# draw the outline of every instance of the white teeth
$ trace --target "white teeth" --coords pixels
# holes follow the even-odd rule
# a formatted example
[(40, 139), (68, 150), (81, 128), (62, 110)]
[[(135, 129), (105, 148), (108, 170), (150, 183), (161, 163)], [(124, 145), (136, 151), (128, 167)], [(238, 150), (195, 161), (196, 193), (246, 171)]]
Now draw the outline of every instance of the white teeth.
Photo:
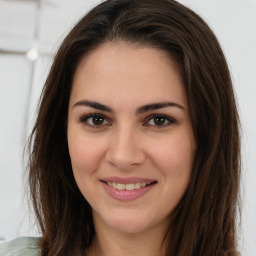
[(135, 187), (134, 185), (135, 189), (139, 189), (141, 186), (141, 184), (139, 183), (135, 183)]
[(151, 184), (150, 182), (144, 183), (136, 183), (124, 184), (112, 182), (107, 182), (108, 185), (115, 188), (115, 189), (120, 190), (127, 190), (131, 191), (134, 190), (142, 188), (140, 187), (145, 187), (147, 185)]
[(125, 190), (126, 186), (127, 185), (123, 184), (117, 183), (117, 189), (120, 190)]
[(134, 190), (135, 189), (135, 185), (132, 183), (130, 184), (126, 184), (125, 187), (126, 190)]

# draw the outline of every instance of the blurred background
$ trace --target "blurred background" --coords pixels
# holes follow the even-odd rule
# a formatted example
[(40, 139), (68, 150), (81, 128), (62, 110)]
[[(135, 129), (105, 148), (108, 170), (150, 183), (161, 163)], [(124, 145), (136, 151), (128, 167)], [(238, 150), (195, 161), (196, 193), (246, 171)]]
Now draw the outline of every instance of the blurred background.
[[(91, 8), (97, 4), (99, 0), (0, 0), (0, 241), (12, 239), (19, 236), (41, 236), (34, 224), (34, 218), (28, 209), (25, 194), (25, 182), (23, 177), (25, 168), (24, 153), (24, 147), (35, 116), (38, 98), (50, 67), (54, 54), (62, 40), (75, 23)], [(256, 163), (256, 102), (255, 98), (256, 94), (256, 0), (178, 0), (182, 3), (190, 7), (204, 18), (215, 32), (222, 46), (230, 67), (241, 116), (242, 132), (242, 165), (243, 169), (242, 192), (242, 220), (239, 232), (239, 244), (243, 256), (256, 256), (256, 173), (255, 169)]]

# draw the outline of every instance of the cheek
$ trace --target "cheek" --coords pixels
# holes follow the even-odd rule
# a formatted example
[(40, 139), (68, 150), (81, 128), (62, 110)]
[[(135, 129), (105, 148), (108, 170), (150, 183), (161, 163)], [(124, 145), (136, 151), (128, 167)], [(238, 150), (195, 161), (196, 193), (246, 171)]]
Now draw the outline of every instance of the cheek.
[(155, 144), (154, 152), (151, 153), (155, 155), (154, 160), (154, 164), (161, 173), (162, 177), (161, 184), (163, 184), (161, 195), (159, 195), (159, 199), (161, 197), (165, 200), (159, 200), (159, 209), (167, 209), (169, 213), (172, 212), (179, 203), (187, 189), (190, 180), (191, 172), (193, 164), (194, 156), (194, 149), (191, 144), (189, 140), (177, 138), (170, 139), (168, 145), (165, 141), (159, 145)]
[(154, 147), (152, 147), (151, 156), (152, 154), (155, 164), (161, 167), (161, 169), (169, 174), (175, 173), (180, 174), (190, 172), (193, 163), (194, 155), (194, 148), (189, 139), (179, 138), (171, 138), (160, 143), (154, 143)]
[(167, 207), (165, 203), (168, 202), (170, 209), (168, 210), (172, 211), (177, 205), (179, 203), (185, 192), (189, 183), (192, 168), (194, 159), (195, 148), (194, 143), (190, 136), (186, 136), (186, 133), (182, 133), (178, 135), (171, 136), (167, 139), (154, 144), (155, 145), (152, 149), (151, 154), (154, 160), (154, 164), (161, 173), (163, 180), (163, 192), (162, 196), (166, 199), (162, 206), (163, 207)]
[(94, 198), (95, 194), (95, 185), (97, 182), (97, 178), (95, 174), (99, 167), (103, 154), (104, 156), (103, 149), (103, 145), (95, 142), (96, 141), (78, 133), (73, 133), (72, 136), (70, 135), (68, 139), (69, 151), (72, 167), (74, 177), (79, 188), (81, 192), (89, 203), (91, 198)]
[(80, 175), (85, 175), (92, 174), (97, 168), (104, 154), (104, 146), (101, 144), (97, 143), (92, 139), (88, 138), (85, 136), (81, 136), (78, 134), (72, 135), (74, 134), (70, 134), (69, 139), (69, 152), (71, 160), (73, 171), (75, 176)]

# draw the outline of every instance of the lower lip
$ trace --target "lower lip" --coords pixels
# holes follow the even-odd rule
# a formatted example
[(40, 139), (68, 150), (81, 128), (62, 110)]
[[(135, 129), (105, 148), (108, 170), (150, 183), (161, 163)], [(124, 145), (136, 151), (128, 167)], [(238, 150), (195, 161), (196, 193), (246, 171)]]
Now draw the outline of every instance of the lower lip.
[(118, 190), (110, 186), (105, 183), (103, 183), (103, 185), (108, 195), (117, 200), (126, 202), (129, 201), (135, 200), (141, 197), (148, 192), (154, 187), (155, 183), (149, 185), (144, 187), (140, 187), (142, 188), (129, 191), (131, 190)]

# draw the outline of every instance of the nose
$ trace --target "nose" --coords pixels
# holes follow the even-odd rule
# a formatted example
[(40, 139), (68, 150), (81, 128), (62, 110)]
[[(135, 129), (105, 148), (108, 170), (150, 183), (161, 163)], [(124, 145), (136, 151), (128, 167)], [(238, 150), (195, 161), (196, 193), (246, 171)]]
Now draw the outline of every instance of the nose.
[(141, 141), (142, 134), (139, 134), (139, 131), (135, 131), (126, 127), (115, 130), (117, 131), (113, 132), (110, 138), (109, 146), (105, 156), (106, 161), (120, 170), (129, 170), (136, 166), (140, 165), (144, 163), (146, 159), (146, 155), (143, 149)]

